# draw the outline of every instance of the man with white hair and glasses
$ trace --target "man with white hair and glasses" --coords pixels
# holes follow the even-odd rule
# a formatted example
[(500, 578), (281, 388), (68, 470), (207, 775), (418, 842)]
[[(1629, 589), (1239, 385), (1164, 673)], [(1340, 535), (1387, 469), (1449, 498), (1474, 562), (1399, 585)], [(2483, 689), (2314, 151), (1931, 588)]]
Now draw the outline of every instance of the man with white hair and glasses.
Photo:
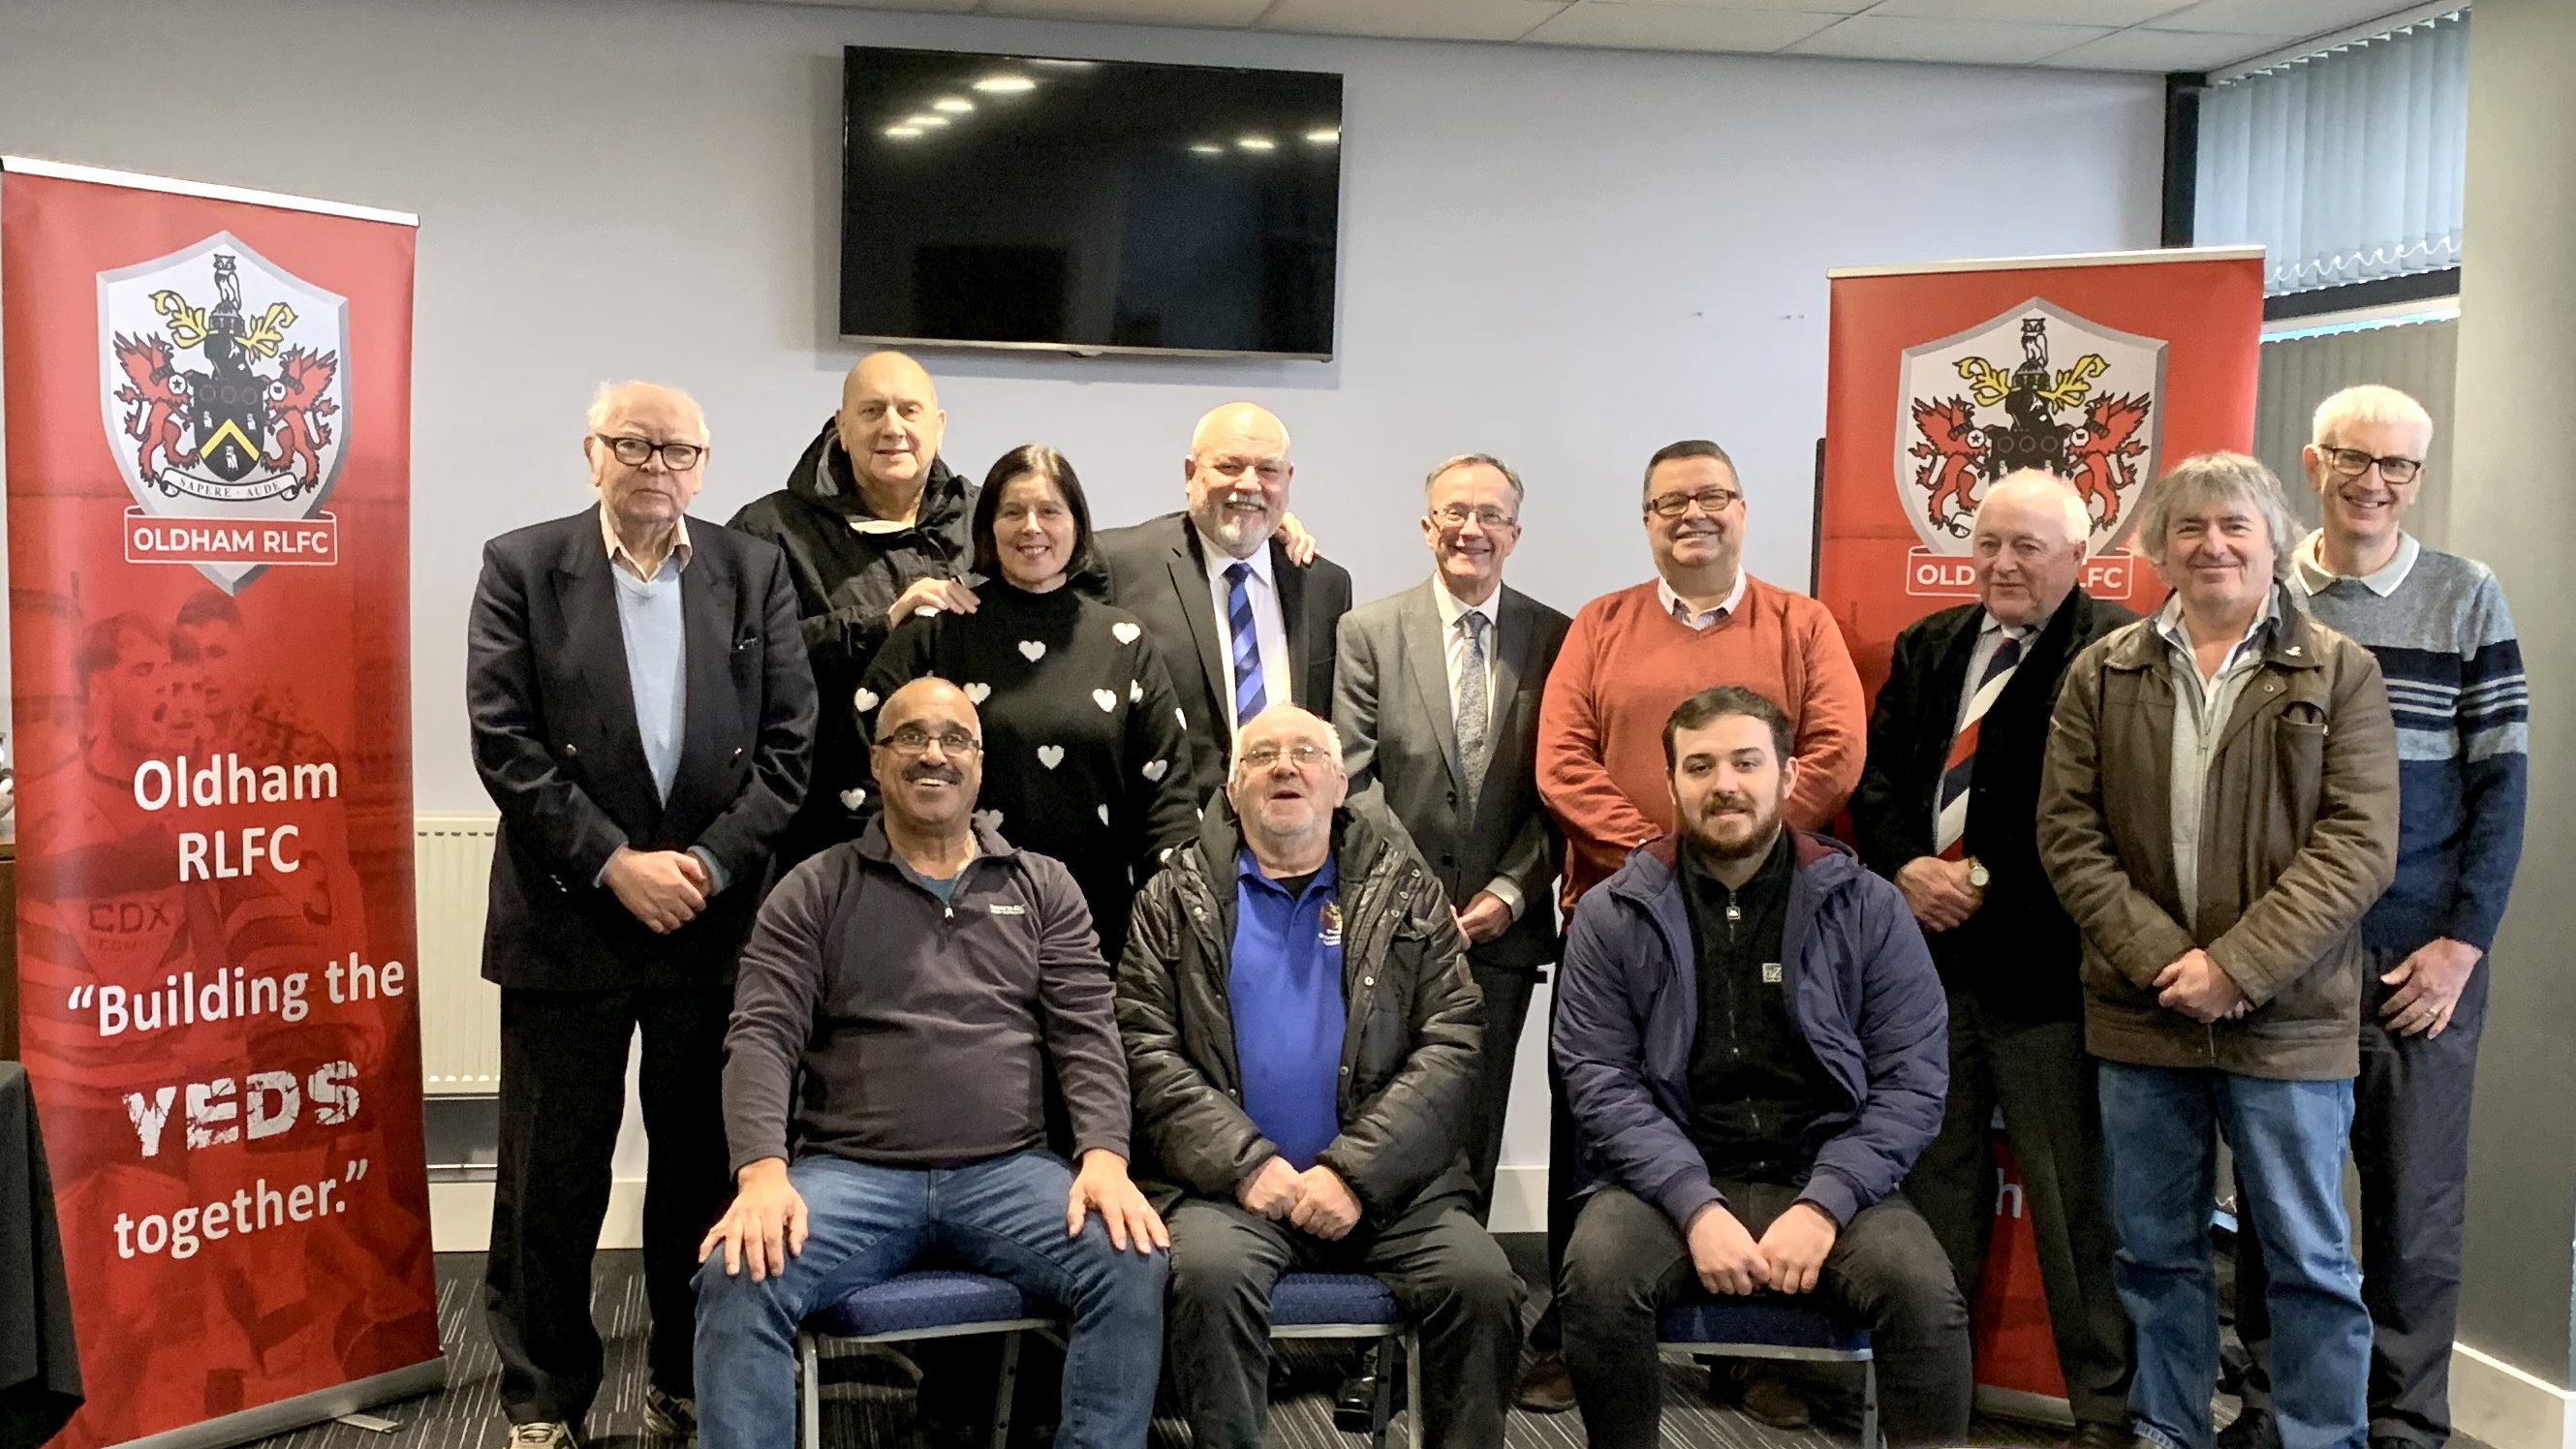
[[(2315, 617), (2372, 650), (2385, 674), (2398, 735), (2401, 818), (2396, 881), (2361, 922), (2369, 963), (2363, 985), (2352, 1149), (2360, 1178), (2364, 1298), (2373, 1320), (2368, 1433), (2374, 1449), (2440, 1449), (2452, 1433), (2447, 1377), (2459, 1298), (2472, 1085), (2488, 987), (2483, 963), (2502, 918), (2520, 854), (2526, 800), (2528, 687), (2502, 584), (2482, 563), (2424, 547), (2402, 525), (2421, 492), (2433, 421), (2416, 400), (2388, 386), (2341, 389), (2318, 407), (2303, 464), (2320, 501), (2322, 527), (2297, 546), (2287, 582)], [(2271, 1402), (2272, 1320), (2263, 1302), (2266, 1263), (2255, 1238), (2238, 1237), (2238, 1329), (2252, 1356), (2244, 1412), (2221, 1438), (2232, 1449), (2264, 1449), (2277, 1440)]]

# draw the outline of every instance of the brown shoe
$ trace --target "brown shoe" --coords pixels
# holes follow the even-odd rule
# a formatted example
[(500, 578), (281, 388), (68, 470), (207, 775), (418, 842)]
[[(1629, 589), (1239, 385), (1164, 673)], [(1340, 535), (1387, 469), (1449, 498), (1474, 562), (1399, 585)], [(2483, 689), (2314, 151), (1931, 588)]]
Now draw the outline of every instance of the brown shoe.
[(1567, 1412), (1577, 1406), (1566, 1363), (1561, 1353), (1549, 1352), (1538, 1356), (1522, 1376), (1515, 1394), (1515, 1406), (1528, 1412), (1548, 1414)]
[[(1759, 1361), (1738, 1361), (1732, 1368), (1735, 1403), (1749, 1416), (1770, 1427), (1786, 1430), (1804, 1430), (1812, 1425), (1812, 1411), (1800, 1392), (1772, 1365)], [(1712, 1388), (1721, 1375), (1712, 1370)]]

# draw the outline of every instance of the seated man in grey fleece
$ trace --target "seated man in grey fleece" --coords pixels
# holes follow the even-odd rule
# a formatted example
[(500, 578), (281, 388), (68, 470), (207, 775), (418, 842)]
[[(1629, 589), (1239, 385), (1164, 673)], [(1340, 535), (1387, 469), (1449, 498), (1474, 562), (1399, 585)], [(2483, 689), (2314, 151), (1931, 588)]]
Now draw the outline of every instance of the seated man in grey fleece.
[[(962, 691), (927, 677), (908, 684), (883, 703), (871, 756), (884, 811), (858, 840), (830, 847), (792, 871), (765, 903), (740, 961), (722, 1099), (738, 1196), (702, 1244), (695, 1356), (700, 1434), (707, 1449), (770, 1448), (795, 1441), (793, 1337), (802, 1318), (848, 1293), (892, 1276), (933, 1248), (1071, 1312), (1058, 1445), (1134, 1449), (1145, 1444), (1161, 1349), (1167, 1230), (1127, 1176), (1130, 1102), (1112, 987), (1082, 896), (1063, 864), (1018, 850), (971, 818), (982, 771), (978, 715)], [(1080, 1171), (1046, 1149), (1041, 1087), (1051, 1064), (1069, 1111)]]

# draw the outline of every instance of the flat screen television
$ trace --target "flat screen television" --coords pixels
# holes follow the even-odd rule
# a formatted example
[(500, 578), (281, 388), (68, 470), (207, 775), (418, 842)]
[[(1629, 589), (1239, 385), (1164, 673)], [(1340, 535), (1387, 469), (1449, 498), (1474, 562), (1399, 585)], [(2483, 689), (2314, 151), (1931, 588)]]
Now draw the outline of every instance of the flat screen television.
[(852, 46), (846, 50), (840, 332), (854, 339), (1065, 350), (1330, 357), (1333, 345), (1342, 78), (1332, 74)]

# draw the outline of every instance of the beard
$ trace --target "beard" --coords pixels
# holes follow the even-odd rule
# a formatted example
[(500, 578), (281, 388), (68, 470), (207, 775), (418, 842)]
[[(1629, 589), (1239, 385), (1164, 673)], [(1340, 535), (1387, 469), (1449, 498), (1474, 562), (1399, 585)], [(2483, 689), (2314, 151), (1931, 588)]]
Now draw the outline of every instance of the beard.
[[(1706, 861), (1736, 863), (1767, 854), (1780, 830), (1779, 802), (1764, 803), (1745, 797), (1731, 796), (1710, 800), (1684, 818), (1684, 838)], [(1744, 815), (1720, 815), (1724, 810), (1743, 810)]]

